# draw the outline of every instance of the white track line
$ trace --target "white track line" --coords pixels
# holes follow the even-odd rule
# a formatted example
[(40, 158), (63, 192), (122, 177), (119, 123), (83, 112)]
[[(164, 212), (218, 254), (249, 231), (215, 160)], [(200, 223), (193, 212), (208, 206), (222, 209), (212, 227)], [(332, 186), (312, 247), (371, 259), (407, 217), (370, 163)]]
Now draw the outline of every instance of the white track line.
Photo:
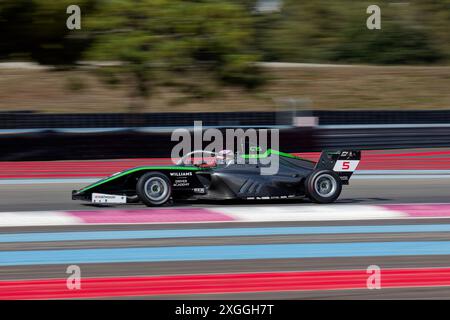
[(71, 215), (61, 211), (34, 211), (30, 212), (0, 212), (0, 226), (3, 227), (26, 226), (48, 226), (67, 225), (71, 225), (84, 224), (81, 220)]
[[(375, 220), (403, 219), (418, 218), (410, 215), (399, 206), (398, 209), (389, 209), (379, 205), (308, 205), (283, 206), (281, 207), (275, 205), (253, 206), (227, 206), (207, 208), (209, 210), (226, 215), (234, 220), (223, 223), (250, 222), (304, 221), (342, 221)], [(117, 223), (113, 216), (110, 222), (94, 223), (88, 223), (66, 211), (25, 211), (21, 212), (0, 212), (0, 227), (29, 226), (36, 226), (99, 225), (130, 224), (169, 224), (173, 222), (121, 222)], [(437, 204), (423, 204), (423, 209), (425, 212), (433, 209)], [(205, 224), (218, 221), (197, 221), (175, 222), (184, 224), (195, 223), (205, 223)], [(433, 216), (424, 216), (423, 219), (438, 218), (444, 218), (445, 216), (439, 215)], [(410, 206), (420, 204), (407, 204)], [(106, 214), (107, 210), (102, 212)]]
[(306, 205), (304, 206), (286, 206), (280, 207), (276, 206), (246, 207), (228, 207), (214, 208), (214, 210), (230, 216), (239, 221), (321, 221), (344, 220), (361, 220), (384, 219), (391, 219), (408, 218), (406, 214), (396, 211), (386, 209), (382, 207), (369, 205)]

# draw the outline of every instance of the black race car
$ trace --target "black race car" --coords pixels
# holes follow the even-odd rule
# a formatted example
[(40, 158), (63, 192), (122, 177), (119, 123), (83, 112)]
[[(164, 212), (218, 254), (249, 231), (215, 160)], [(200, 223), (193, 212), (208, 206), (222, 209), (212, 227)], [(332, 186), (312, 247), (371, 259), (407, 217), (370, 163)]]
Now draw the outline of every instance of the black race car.
[[(322, 152), (318, 162), (307, 160), (288, 153), (268, 149), (264, 153), (246, 154), (215, 153), (203, 151), (194, 151), (184, 156), (175, 166), (146, 166), (138, 167), (119, 172), (79, 190), (72, 191), (72, 199), (89, 201), (95, 203), (125, 203), (142, 202), (148, 206), (161, 206), (172, 200), (194, 200), (198, 199), (219, 200), (233, 199), (254, 200), (286, 199), (306, 197), (317, 203), (331, 203), (339, 197), (343, 185), (347, 185), (352, 174), (358, 165), (361, 155), (360, 151), (352, 150), (328, 152)], [(263, 163), (265, 158), (274, 155), (278, 156), (279, 165), (277, 173), (273, 175), (261, 175), (261, 169), (268, 164)], [(195, 159), (202, 159), (198, 164)]]

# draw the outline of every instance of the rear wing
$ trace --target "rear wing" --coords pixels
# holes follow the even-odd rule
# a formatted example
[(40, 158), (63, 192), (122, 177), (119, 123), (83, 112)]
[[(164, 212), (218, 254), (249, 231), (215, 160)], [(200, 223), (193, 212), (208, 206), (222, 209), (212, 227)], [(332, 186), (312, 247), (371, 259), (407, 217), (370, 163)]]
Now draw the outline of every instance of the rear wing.
[(339, 176), (343, 184), (348, 184), (349, 180), (353, 173), (356, 169), (361, 159), (361, 151), (357, 150), (342, 150), (340, 151), (323, 151), (318, 162), (316, 164), (315, 169), (323, 169), (332, 170), (336, 172)]

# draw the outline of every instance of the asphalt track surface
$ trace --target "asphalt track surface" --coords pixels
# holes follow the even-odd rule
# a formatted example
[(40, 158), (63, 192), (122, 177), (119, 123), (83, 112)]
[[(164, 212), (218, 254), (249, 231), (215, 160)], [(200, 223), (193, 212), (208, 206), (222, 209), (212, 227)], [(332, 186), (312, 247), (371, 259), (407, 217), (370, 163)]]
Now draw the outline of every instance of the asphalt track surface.
[[(380, 204), (403, 203), (445, 203), (450, 202), (450, 176), (443, 176), (437, 175), (433, 177), (420, 178), (409, 177), (401, 178), (385, 178), (381, 175), (374, 178), (359, 177), (351, 181), (351, 185), (344, 187), (338, 203), (343, 204)], [(98, 207), (71, 199), (71, 190), (80, 188), (87, 184), (73, 183), (51, 183), (49, 184), (15, 184), (0, 185), (0, 211), (33, 211), (56, 210), (97, 210), (108, 209), (108, 207)], [(187, 202), (175, 204), (176, 206), (203, 207), (222, 205), (221, 203), (210, 203)], [(277, 202), (281, 206), (302, 205), (303, 201), (295, 202)], [(143, 208), (142, 204), (120, 206), (120, 208)], [(254, 205), (261, 205), (257, 201)], [(232, 202), (225, 205), (233, 205)]]
[[(336, 270), (365, 269), (370, 265), (377, 265), (381, 268), (433, 268), (450, 266), (450, 254), (422, 254), (336, 257), (282, 258), (253, 259), (164, 261), (150, 262), (94, 263), (80, 264), (83, 277), (113, 277), (202, 274), (309, 271), (314, 270)], [(338, 244), (363, 246), (368, 243), (377, 242), (388, 246), (399, 242), (419, 246), (425, 242), (442, 242), (444, 247), (450, 244), (450, 232), (443, 231), (425, 232), (393, 232), (369, 233), (264, 235), (223, 237), (219, 236), (175, 238), (54, 241), (6, 242), (0, 244), (0, 251), (7, 256), (7, 252), (67, 250), (78, 249), (129, 249), (150, 248), (203, 247), (220, 248), (220, 246), (247, 245), (317, 245)], [(350, 186), (346, 187), (338, 203), (345, 204), (439, 203), (450, 203), (450, 177), (422, 178), (369, 179), (361, 178), (353, 180)], [(151, 295), (151, 299), (231, 299), (392, 299), (396, 298), (419, 299), (450, 299), (450, 286), (438, 287), (408, 288), (383, 288), (379, 290), (331, 290), (227, 293), (223, 294), (195, 294)], [(54, 183), (50, 184), (0, 185), (0, 211), (85, 210), (105, 210), (109, 207), (95, 207), (70, 200), (70, 191), (83, 185), (77, 184)], [(380, 221), (376, 220), (352, 221), (282, 222), (249, 222), (189, 224), (189, 229), (236, 228), (309, 227), (340, 226), (395, 226), (407, 223), (401, 220)], [(8, 227), (0, 229), (0, 235), (9, 234), (87, 231), (120, 231), (186, 229), (186, 224), (154, 225), (90, 225), (74, 226)], [(39, 265), (12, 265), (0, 266), (0, 280), (67, 278), (66, 264)], [(439, 226), (450, 225), (450, 219), (441, 218), (437, 219), (409, 219), (407, 225), (424, 225), (431, 224)], [(177, 207), (210, 207), (224, 204), (208, 203), (181, 203)], [(297, 201), (277, 205), (302, 207), (307, 202)], [(141, 205), (129, 205), (124, 208), (141, 208)], [(149, 298), (145, 295), (133, 298)], [(258, 204), (249, 204), (249, 210), (253, 206)]]

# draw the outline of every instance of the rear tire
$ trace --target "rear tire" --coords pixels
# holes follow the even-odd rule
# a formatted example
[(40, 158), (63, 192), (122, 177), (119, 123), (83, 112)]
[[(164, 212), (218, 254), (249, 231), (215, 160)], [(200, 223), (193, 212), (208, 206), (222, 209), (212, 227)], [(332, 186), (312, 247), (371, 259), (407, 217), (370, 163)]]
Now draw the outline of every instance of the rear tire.
[(305, 188), (307, 196), (314, 202), (323, 204), (326, 203), (331, 203), (335, 201), (340, 196), (342, 189), (342, 184), (340, 179), (338, 175), (334, 172), (330, 170), (320, 170), (316, 171), (313, 171), (309, 177), (307, 178)]
[(136, 190), (137, 194), (144, 204), (151, 207), (156, 206), (162, 206), (170, 199), (172, 192), (170, 180), (164, 174), (157, 172), (149, 172), (140, 177), (137, 183)]

